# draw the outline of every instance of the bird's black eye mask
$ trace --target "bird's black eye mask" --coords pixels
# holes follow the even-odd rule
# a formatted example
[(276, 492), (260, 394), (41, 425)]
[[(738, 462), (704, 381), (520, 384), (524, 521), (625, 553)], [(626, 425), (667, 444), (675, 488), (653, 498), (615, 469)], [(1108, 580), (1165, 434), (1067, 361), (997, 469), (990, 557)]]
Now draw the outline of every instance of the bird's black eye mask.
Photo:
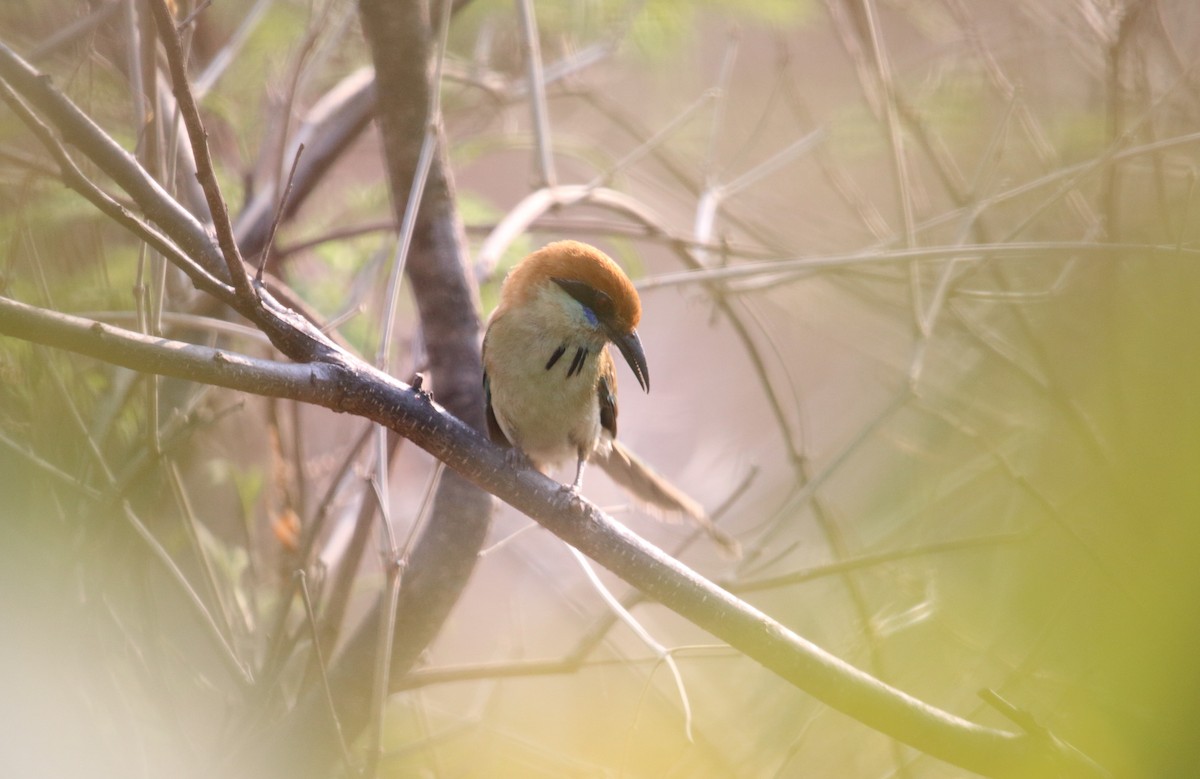
[(582, 281), (552, 277), (553, 281), (582, 305), (591, 324), (595, 325), (601, 322), (609, 323), (614, 313), (614, 306), (611, 297), (602, 291)]

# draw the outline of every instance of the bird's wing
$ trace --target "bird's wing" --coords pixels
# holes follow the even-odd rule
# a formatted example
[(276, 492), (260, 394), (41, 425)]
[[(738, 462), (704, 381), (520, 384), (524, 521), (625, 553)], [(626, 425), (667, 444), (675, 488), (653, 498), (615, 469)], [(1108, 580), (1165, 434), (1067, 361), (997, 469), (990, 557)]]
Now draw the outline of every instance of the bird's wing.
[(504, 433), (497, 419), (492, 403), (492, 396), (488, 374), (484, 370), (483, 379), (483, 387), (485, 395), (485, 413), (488, 432), (492, 442), (498, 445), (505, 446), (513, 446)]
[(599, 358), (602, 362), (600, 378), (597, 384), (597, 392), (601, 427), (609, 433), (614, 440), (617, 434), (617, 405), (615, 367), (606, 349), (601, 354)]

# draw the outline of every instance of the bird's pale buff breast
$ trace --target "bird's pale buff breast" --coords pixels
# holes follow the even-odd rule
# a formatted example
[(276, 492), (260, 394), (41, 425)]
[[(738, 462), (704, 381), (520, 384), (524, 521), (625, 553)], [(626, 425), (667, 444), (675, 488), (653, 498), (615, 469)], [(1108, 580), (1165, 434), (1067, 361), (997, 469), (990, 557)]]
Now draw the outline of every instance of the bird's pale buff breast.
[[(605, 347), (605, 338), (585, 324), (578, 304), (553, 284), (545, 284), (518, 317), (511, 312), (498, 312), (489, 329), (485, 345), (485, 366), (489, 376), (493, 409), (501, 428), (509, 440), (541, 467), (556, 465), (576, 458), (581, 447), (589, 454), (600, 441), (601, 429), (596, 395), (601, 352)], [(581, 369), (573, 375), (567, 375), (578, 348), (586, 348), (589, 354)], [(546, 367), (555, 351), (565, 344), (566, 350), (550, 368)], [(563, 420), (577, 420), (569, 428)], [(572, 336), (564, 340), (564, 333)]]

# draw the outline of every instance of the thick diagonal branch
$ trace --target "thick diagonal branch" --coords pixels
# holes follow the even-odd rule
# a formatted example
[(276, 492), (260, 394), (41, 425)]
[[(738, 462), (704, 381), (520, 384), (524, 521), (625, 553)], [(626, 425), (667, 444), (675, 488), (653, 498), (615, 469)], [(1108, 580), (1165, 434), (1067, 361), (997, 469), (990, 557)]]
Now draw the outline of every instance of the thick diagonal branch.
[[(657, 549), (586, 501), (564, 499), (557, 483), (532, 470), (512, 471), (502, 450), (486, 441), (480, 433), (431, 401), (429, 397), (357, 360), (300, 366), (254, 359), (219, 350), (153, 338), (0, 298), (0, 333), (89, 355), (126, 367), (317, 404), (337, 411), (356, 414), (393, 428), (477, 486), (500, 497), (646, 594), (739, 650), (799, 688), (865, 724), (933, 756), (988, 777), (1097, 777), (1106, 775), (1083, 756), (1045, 734), (1017, 734), (980, 726), (927, 704), (876, 679), (833, 656)], [(319, 744), (292, 740), (286, 745), (298, 771), (316, 775), (303, 757), (322, 754)]]

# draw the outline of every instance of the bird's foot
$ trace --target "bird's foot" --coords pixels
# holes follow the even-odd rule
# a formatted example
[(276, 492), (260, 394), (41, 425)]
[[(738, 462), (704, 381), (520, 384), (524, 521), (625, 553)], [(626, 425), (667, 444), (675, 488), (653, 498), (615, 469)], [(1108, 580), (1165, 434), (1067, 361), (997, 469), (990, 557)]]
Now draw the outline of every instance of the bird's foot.
[(424, 374), (420, 372), (416, 372), (411, 383), (411, 389), (427, 403), (433, 401), (433, 396), (431, 392), (423, 387), (425, 378)]
[(566, 508), (576, 511), (581, 510), (584, 504), (584, 500), (579, 490), (577, 485), (560, 484), (558, 492), (558, 496)]
[(525, 452), (515, 447), (511, 447), (505, 451), (505, 460), (507, 465), (514, 470), (534, 469), (535, 467), (532, 461)]

